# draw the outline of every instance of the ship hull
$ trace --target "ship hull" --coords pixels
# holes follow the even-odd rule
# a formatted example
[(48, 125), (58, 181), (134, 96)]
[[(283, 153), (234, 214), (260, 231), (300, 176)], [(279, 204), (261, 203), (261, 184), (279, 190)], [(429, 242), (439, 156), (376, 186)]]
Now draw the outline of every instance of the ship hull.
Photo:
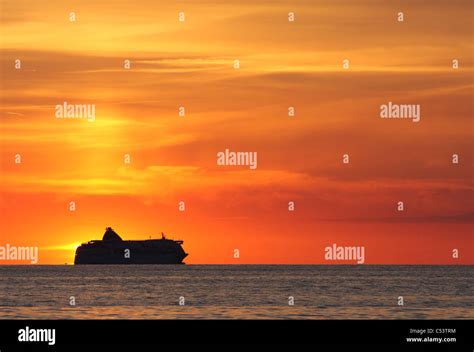
[(83, 244), (76, 249), (74, 264), (78, 265), (85, 264), (184, 264), (183, 261), (187, 256), (181, 246), (182, 242), (163, 239), (159, 240), (131, 241), (93, 241), (86, 244)]
[(102, 255), (98, 256), (84, 255), (76, 255), (74, 263), (75, 265), (88, 264), (183, 264), (184, 257), (179, 257), (172, 255), (136, 255), (127, 259), (122, 256), (114, 255)]

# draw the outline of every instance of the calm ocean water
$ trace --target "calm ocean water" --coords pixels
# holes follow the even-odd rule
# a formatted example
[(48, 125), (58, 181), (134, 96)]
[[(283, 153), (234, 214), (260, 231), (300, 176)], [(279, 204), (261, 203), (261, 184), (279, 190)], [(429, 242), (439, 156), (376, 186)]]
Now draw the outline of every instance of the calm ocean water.
[[(118, 318), (133, 319), (218, 318), (258, 319), (269, 318), (337, 319), (403, 319), (407, 318), (474, 319), (474, 266), (327, 266), (311, 265), (303, 266), (269, 265), (158, 265), (111, 266), (0, 266), (0, 318), (86, 319), (91, 318), (114, 319)], [(398, 306), (398, 296), (403, 296), (405, 306)], [(294, 306), (288, 305), (288, 296), (294, 296)], [(71, 295), (75, 297), (76, 306), (69, 305)], [(184, 306), (179, 305), (179, 298), (184, 296)]]

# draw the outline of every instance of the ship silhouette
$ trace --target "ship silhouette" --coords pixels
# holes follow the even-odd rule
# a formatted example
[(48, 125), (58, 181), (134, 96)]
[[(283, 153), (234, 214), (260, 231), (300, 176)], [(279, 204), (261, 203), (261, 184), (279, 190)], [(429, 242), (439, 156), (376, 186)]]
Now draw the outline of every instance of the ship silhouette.
[(174, 264), (184, 264), (183, 261), (188, 254), (182, 248), (183, 241), (167, 239), (162, 232), (162, 239), (136, 240), (123, 240), (111, 227), (107, 227), (102, 240), (94, 240), (81, 244), (76, 250), (74, 264)]

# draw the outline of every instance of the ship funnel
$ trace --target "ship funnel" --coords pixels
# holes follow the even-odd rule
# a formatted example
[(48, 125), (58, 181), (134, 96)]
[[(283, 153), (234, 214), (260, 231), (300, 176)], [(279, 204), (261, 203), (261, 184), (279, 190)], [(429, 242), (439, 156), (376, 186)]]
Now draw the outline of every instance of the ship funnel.
[(121, 237), (110, 227), (107, 227), (102, 240), (105, 241), (122, 241)]

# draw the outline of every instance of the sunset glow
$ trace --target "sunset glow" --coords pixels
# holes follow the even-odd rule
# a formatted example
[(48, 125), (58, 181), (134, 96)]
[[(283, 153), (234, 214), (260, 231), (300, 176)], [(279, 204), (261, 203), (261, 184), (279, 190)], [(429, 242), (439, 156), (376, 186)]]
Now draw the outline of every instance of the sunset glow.
[[(114, 7), (93, 1), (49, 1), (47, 7), (39, 1), (9, 0), (1, 1), (0, 202), (0, 244), (38, 246), (40, 264), (73, 263), (75, 248), (83, 242), (102, 238), (106, 226), (111, 226), (125, 240), (159, 238), (163, 231), (169, 238), (183, 240), (187, 263), (255, 263), (324, 264), (324, 247), (335, 244), (365, 246), (366, 264), (474, 264), (473, 130), (473, 31), (470, 1), (434, 2), (430, 9), (423, 8), (420, 1), (404, 1), (405, 23), (396, 23), (399, 1), (374, 7), (375, 1), (210, 1), (198, 6), (191, 2), (156, 1), (142, 2), (115, 1)], [(421, 105), (421, 121), (379, 118), (380, 106), (389, 102)], [(258, 167), (254, 170), (245, 166), (219, 166), (215, 156), (226, 149), (258, 152)], [(62, 103), (95, 105), (95, 120), (56, 118), (55, 106)], [(296, 21), (288, 22), (289, 11), (295, 12)], [(397, 211), (397, 202), (404, 201), (404, 212)], [(350, 155), (350, 163), (342, 163), (344, 153)], [(185, 22), (178, 21), (179, 12), (185, 12)], [(453, 69), (453, 59), (459, 60), (459, 69)], [(453, 249), (459, 250), (459, 258), (452, 258)], [(453, 164), (453, 154), (459, 155), (459, 163)], [(294, 202), (294, 211), (288, 211), (288, 202)], [(130, 69), (124, 68), (124, 60), (130, 60)], [(288, 116), (289, 107), (294, 107), (294, 116)], [(239, 249), (240, 258), (234, 258), (234, 249)], [(74, 12), (77, 20), (70, 22), (70, 13)], [(21, 60), (21, 70), (15, 67), (16, 60)], [(185, 201), (185, 212), (177, 207)], [(346, 58), (350, 68), (342, 67)]]

